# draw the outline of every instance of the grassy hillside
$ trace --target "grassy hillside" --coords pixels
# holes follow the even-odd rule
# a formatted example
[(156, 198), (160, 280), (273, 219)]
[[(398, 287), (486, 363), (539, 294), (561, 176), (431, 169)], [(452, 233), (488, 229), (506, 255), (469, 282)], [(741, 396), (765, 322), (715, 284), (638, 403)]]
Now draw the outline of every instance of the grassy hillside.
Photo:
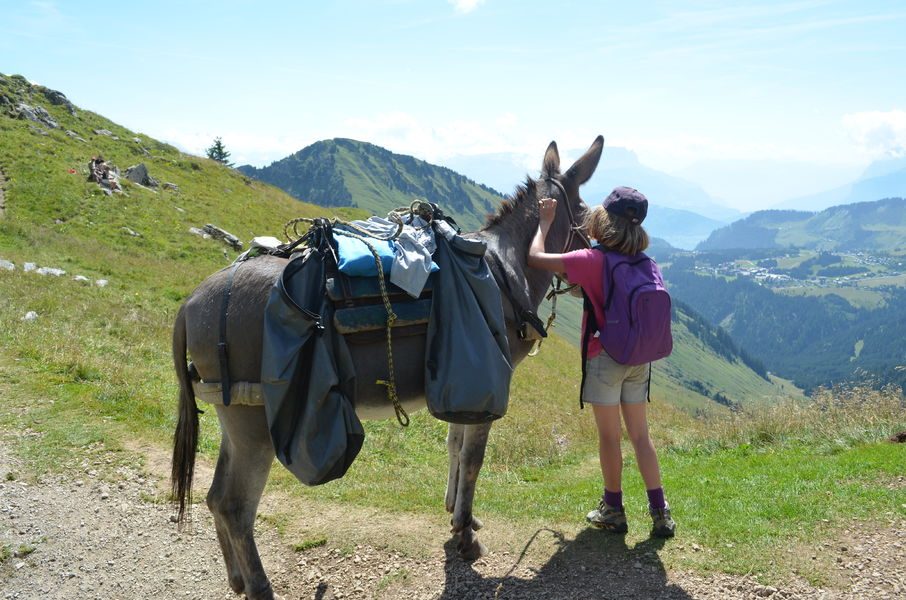
[(835, 206), (816, 213), (774, 210), (756, 212), (746, 218), (713, 232), (709, 238), (697, 246), (698, 250), (718, 250), (722, 249), (799, 247), (820, 250), (862, 250), (897, 253), (902, 252), (906, 245), (906, 198), (887, 198), (882, 200)]
[(414, 199), (425, 199), (438, 204), (449, 214), (453, 216), (464, 230), (477, 230), (483, 225), (485, 215), (492, 212), (503, 198), (500, 194), (444, 167), (436, 166), (410, 156), (396, 154), (373, 144), (347, 139), (338, 138), (318, 142), (264, 168), (245, 166), (238, 168), (243, 173), (279, 187), (295, 197), (323, 206), (356, 206), (378, 215), (385, 215), (390, 209), (409, 205)]
[[(692, 413), (724, 410), (728, 406), (752, 406), (774, 402), (786, 398), (801, 396), (801, 392), (790, 382), (774, 377), (764, 377), (755, 372), (728, 337), (717, 338), (721, 331), (712, 326), (688, 307), (677, 302), (673, 326), (674, 350), (671, 356), (654, 364), (652, 375), (652, 396), (666, 401)], [(580, 299), (565, 295), (558, 300), (558, 314), (554, 331), (576, 347), (575, 353), (578, 357), (582, 306)]]
[(804, 293), (778, 293), (749, 279), (714, 276), (690, 266), (700, 257), (688, 257), (664, 270), (674, 295), (695, 308), (709, 323), (722, 326), (740, 346), (756, 357), (772, 371), (794, 381), (796, 385), (809, 391), (835, 383), (871, 381), (877, 385), (906, 383), (906, 373), (902, 367), (906, 361), (906, 350), (899, 332), (906, 322), (906, 292), (902, 288), (888, 287), (869, 294), (869, 290), (858, 287), (818, 288), (823, 294), (804, 288)]

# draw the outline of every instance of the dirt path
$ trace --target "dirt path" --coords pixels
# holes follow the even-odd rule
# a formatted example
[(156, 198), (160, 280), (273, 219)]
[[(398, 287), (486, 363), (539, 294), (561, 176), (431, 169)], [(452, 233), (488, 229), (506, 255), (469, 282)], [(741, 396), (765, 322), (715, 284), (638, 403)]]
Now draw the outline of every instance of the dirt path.
[[(496, 552), (470, 565), (455, 558), (452, 545), (430, 537), (442, 535), (441, 518), (423, 528), (433, 533), (426, 538), (419, 533), (420, 523), (399, 515), (383, 515), (363, 510), (312, 504), (304, 522), (312, 530), (327, 526), (332, 533), (326, 544), (297, 553), (271, 523), (259, 522), (257, 537), (264, 563), (276, 589), (289, 598), (339, 599), (344, 598), (468, 599), (703, 598), (896, 598), (906, 594), (905, 528), (901, 524), (828, 549), (835, 556), (842, 580), (852, 582), (847, 590), (819, 590), (797, 580), (779, 589), (761, 586), (751, 578), (720, 575), (704, 577), (688, 573), (666, 571), (658, 557), (659, 544), (648, 540), (632, 547), (594, 531), (563, 532), (539, 529), (534, 536), (517, 540), (525, 552)], [(123, 465), (123, 455), (98, 448), (88, 450), (79, 471), (70, 477), (43, 477), (30, 482), (9, 446), (0, 445), (0, 546), (9, 550), (0, 564), (1, 599), (236, 599), (227, 586), (210, 516), (203, 504), (195, 509), (194, 533), (177, 533), (170, 505), (161, 502), (163, 453), (157, 449), (145, 450), (147, 471)], [(421, 544), (418, 552), (394, 552), (395, 543), (379, 543), (383, 534), (385, 541), (405, 534)], [(283, 501), (272, 494), (261, 504), (264, 514), (277, 510)], [(484, 537), (497, 548), (506, 547), (506, 531)], [(197, 490), (206, 490), (211, 468), (201, 468)]]

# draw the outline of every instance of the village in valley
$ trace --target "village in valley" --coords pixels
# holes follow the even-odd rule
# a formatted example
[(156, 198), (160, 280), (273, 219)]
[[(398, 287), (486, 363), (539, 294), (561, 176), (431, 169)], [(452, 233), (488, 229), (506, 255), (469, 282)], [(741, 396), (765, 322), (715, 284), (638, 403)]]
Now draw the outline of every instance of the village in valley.
[(715, 252), (693, 253), (696, 274), (731, 279), (744, 279), (772, 289), (795, 288), (835, 288), (839, 287), (870, 288), (880, 288), (906, 285), (906, 257), (887, 254), (875, 254), (862, 251), (852, 252), (821, 252), (791, 249), (767, 258), (746, 258), (732, 257)]

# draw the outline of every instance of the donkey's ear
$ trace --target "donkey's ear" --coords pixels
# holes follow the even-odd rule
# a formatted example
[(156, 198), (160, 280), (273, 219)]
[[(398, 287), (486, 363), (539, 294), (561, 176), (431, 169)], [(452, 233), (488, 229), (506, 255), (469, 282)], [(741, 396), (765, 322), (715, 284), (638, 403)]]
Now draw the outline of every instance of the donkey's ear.
[(542, 179), (556, 176), (560, 174), (560, 159), (557, 147), (556, 142), (552, 141), (549, 145), (545, 153), (541, 173), (541, 177)]
[(578, 186), (582, 185), (589, 180), (595, 171), (602, 154), (604, 142), (603, 136), (599, 135), (595, 140), (590, 147), (569, 169), (565, 176)]

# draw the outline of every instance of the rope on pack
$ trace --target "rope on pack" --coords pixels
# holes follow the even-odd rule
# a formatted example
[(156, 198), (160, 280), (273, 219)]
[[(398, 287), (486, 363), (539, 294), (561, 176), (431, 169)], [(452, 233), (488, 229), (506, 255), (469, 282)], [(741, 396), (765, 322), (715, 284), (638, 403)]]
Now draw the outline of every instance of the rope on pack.
[[(390, 301), (380, 257), (375, 247), (368, 239), (386, 241), (397, 239), (403, 230), (404, 224), (402, 215), (408, 213), (422, 215), (427, 209), (433, 213), (434, 207), (424, 201), (416, 200), (407, 208), (403, 208), (388, 213), (388, 219), (396, 224), (397, 230), (385, 236), (380, 236), (359, 227), (352, 223), (335, 218), (330, 220), (301, 217), (290, 220), (284, 226), (284, 234), (287, 239), (294, 240), (285, 246), (290, 249), (311, 238), (315, 229), (321, 224), (329, 224), (333, 234), (346, 236), (362, 242), (374, 257), (381, 296), (387, 315), (386, 331), (388, 366), (388, 379), (378, 380), (374, 383), (387, 387), (387, 397), (393, 405), (397, 420), (404, 428), (410, 424), (410, 418), (399, 401), (396, 383), (392, 344), (392, 327), (397, 318)], [(308, 224), (308, 230), (304, 232), (299, 231), (299, 224)]]
[[(388, 379), (375, 381), (377, 385), (386, 386), (388, 398), (393, 405), (397, 420), (404, 428), (410, 424), (410, 418), (400, 403), (397, 392), (392, 347), (392, 327), (397, 318), (390, 302), (380, 257), (377, 251), (364, 235), (341, 229), (334, 229), (334, 233), (360, 240), (368, 248), (375, 260), (378, 281), (382, 299), (387, 315), (386, 331), (388, 366)], [(392, 238), (375, 238), (375, 236), (367, 235), (376, 239), (394, 239)]]

